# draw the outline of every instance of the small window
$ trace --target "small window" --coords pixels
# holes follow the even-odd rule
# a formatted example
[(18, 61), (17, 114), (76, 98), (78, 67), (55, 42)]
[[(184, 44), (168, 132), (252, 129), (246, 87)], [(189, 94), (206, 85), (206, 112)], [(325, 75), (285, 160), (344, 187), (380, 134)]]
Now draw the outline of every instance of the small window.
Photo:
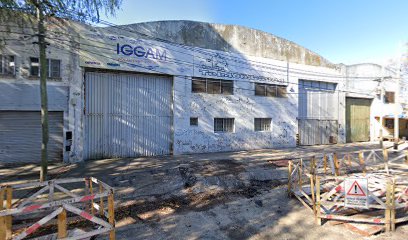
[(190, 126), (198, 126), (198, 118), (196, 117), (191, 117), (190, 120)]
[(14, 56), (8, 55), (0, 55), (0, 75), (9, 75), (14, 76), (15, 74), (15, 60)]
[(233, 81), (231, 80), (208, 79), (202, 78), (193, 78), (192, 83), (192, 92), (195, 93), (202, 93), (217, 94), (232, 95), (233, 93)]
[(385, 94), (385, 98), (384, 99), (385, 103), (394, 103), (395, 101), (395, 92), (387, 92), (386, 90)]
[(214, 132), (234, 132), (234, 118), (214, 118)]
[(39, 59), (37, 58), (30, 58), (30, 75), (33, 76), (39, 76)]
[[(61, 60), (53, 59), (47, 59), (47, 77), (50, 78), (60, 78), (61, 76)], [(33, 57), (31, 58), (30, 59), (30, 75), (33, 76), (39, 76), (40, 74), (40, 69), (39, 58), (35, 58)]]
[(271, 131), (271, 118), (255, 118), (254, 121), (254, 127), (255, 131)]
[(271, 84), (255, 83), (255, 95), (257, 96), (276, 97), (286, 97), (287, 93), (286, 86), (283, 86)]
[(394, 119), (385, 119), (385, 127), (389, 129), (394, 129)]

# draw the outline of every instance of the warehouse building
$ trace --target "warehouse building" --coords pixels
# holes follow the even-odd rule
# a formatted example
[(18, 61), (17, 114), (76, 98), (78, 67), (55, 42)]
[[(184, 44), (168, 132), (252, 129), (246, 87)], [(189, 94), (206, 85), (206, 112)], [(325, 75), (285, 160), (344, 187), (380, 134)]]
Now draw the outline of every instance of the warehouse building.
[[(298, 145), (310, 145), (343, 143), (347, 141), (346, 110), (352, 80), (348, 66), (334, 64), (315, 53), (292, 42), (261, 31), (234, 25), (225, 25), (186, 21), (160, 21), (102, 28), (98, 28), (71, 22), (56, 22), (49, 25), (48, 70), (48, 86), (50, 117), (50, 158), (55, 161), (73, 162), (92, 159), (232, 151), (257, 149), (294, 147)], [(0, 83), (2, 91), (0, 98), (0, 163), (27, 162), (39, 162), (41, 136), (38, 70), (38, 46), (32, 44), (32, 28), (26, 27), (18, 33), (9, 34), (1, 53)], [(369, 139), (357, 139), (357, 141), (376, 140), (372, 135)]]

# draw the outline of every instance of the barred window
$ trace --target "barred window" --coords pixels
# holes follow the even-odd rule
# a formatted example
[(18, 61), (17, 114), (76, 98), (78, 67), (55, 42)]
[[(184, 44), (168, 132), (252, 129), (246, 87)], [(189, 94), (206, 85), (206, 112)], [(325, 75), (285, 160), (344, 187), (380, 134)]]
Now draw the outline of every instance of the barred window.
[(192, 92), (195, 93), (202, 93), (217, 94), (232, 95), (233, 93), (233, 81), (231, 80), (210, 79), (202, 78), (193, 78), (192, 81)]
[[(48, 59), (46, 60), (47, 64), (47, 77), (52, 78), (60, 78), (61, 76), (61, 60), (53, 59)], [(30, 57), (30, 75), (33, 76), (39, 76), (40, 74), (40, 68), (39, 59), (37, 58), (32, 57), (31, 59)]]
[(286, 86), (275, 85), (273, 84), (255, 83), (255, 95), (257, 96), (276, 97), (286, 97), (287, 93)]
[(255, 131), (271, 131), (271, 118), (255, 118), (254, 121), (254, 127)]
[(214, 132), (234, 132), (234, 118), (214, 118)]
[(10, 55), (0, 55), (0, 75), (15, 75), (15, 57)]
[(190, 120), (190, 126), (198, 126), (198, 118), (196, 117), (191, 117)]

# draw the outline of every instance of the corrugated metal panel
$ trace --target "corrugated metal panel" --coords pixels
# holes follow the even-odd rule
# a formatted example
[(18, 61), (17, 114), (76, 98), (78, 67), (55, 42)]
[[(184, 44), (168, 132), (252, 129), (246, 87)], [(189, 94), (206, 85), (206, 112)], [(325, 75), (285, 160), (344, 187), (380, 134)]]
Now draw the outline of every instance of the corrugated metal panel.
[(329, 144), (337, 142), (338, 134), (338, 120), (329, 120), (307, 119), (299, 119), (299, 135), (300, 145), (312, 145)]
[[(38, 111), (41, 105), (40, 92), (39, 84), (29, 83), (31, 84), (23, 83), (11, 83), (0, 82), (0, 87), (1, 91), (0, 98), (0, 110), (21, 111)], [(67, 111), (68, 107), (68, 86), (58, 86), (47, 84), (47, 93), (49, 101), (48, 106), (49, 111)]]
[[(41, 117), (40, 112), (24, 111), (0, 111), (0, 163), (26, 163), (30, 162), (39, 163), (41, 160), (41, 141), (42, 137), (41, 132)], [(49, 138), (48, 151), (49, 161), (62, 161), (63, 145), (63, 112), (49, 112)]]
[(299, 108), (298, 112), (301, 119), (338, 119), (338, 114), (339, 102), (338, 91), (333, 91), (336, 87), (335, 83), (300, 80), (299, 83)]
[(370, 113), (371, 99), (351, 98), (346, 98), (346, 134), (347, 142), (352, 142), (369, 141), (370, 137)]
[(130, 157), (160, 155), (170, 154), (171, 149), (172, 129), (172, 82), (171, 78), (162, 76), (142, 74), (114, 73), (88, 72), (86, 75), (86, 84), (85, 88), (86, 96), (86, 107), (85, 118), (86, 116), (85, 155), (85, 159), (94, 159), (118, 157)]
[(299, 117), (299, 141), (300, 145), (315, 145), (332, 143), (337, 141), (338, 133), (338, 113), (339, 105), (338, 92), (334, 91), (336, 88), (336, 84), (326, 82), (299, 80), (299, 107), (298, 111)]

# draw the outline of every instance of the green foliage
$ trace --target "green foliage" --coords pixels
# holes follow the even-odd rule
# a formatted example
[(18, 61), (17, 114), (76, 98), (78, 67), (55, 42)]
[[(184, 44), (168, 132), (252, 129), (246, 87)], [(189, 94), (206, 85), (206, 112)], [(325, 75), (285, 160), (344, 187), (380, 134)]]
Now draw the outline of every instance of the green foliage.
[[(121, 7), (122, 0), (0, 0), (0, 8), (5, 9), (14, 10), (10, 12), (27, 13), (25, 14), (36, 15), (36, 9), (40, 8), (45, 16), (74, 20), (84, 22), (98, 22), (102, 13), (107, 16), (114, 16), (116, 11)], [(2, 14), (0, 21), (4, 21), (13, 15), (6, 15)]]

